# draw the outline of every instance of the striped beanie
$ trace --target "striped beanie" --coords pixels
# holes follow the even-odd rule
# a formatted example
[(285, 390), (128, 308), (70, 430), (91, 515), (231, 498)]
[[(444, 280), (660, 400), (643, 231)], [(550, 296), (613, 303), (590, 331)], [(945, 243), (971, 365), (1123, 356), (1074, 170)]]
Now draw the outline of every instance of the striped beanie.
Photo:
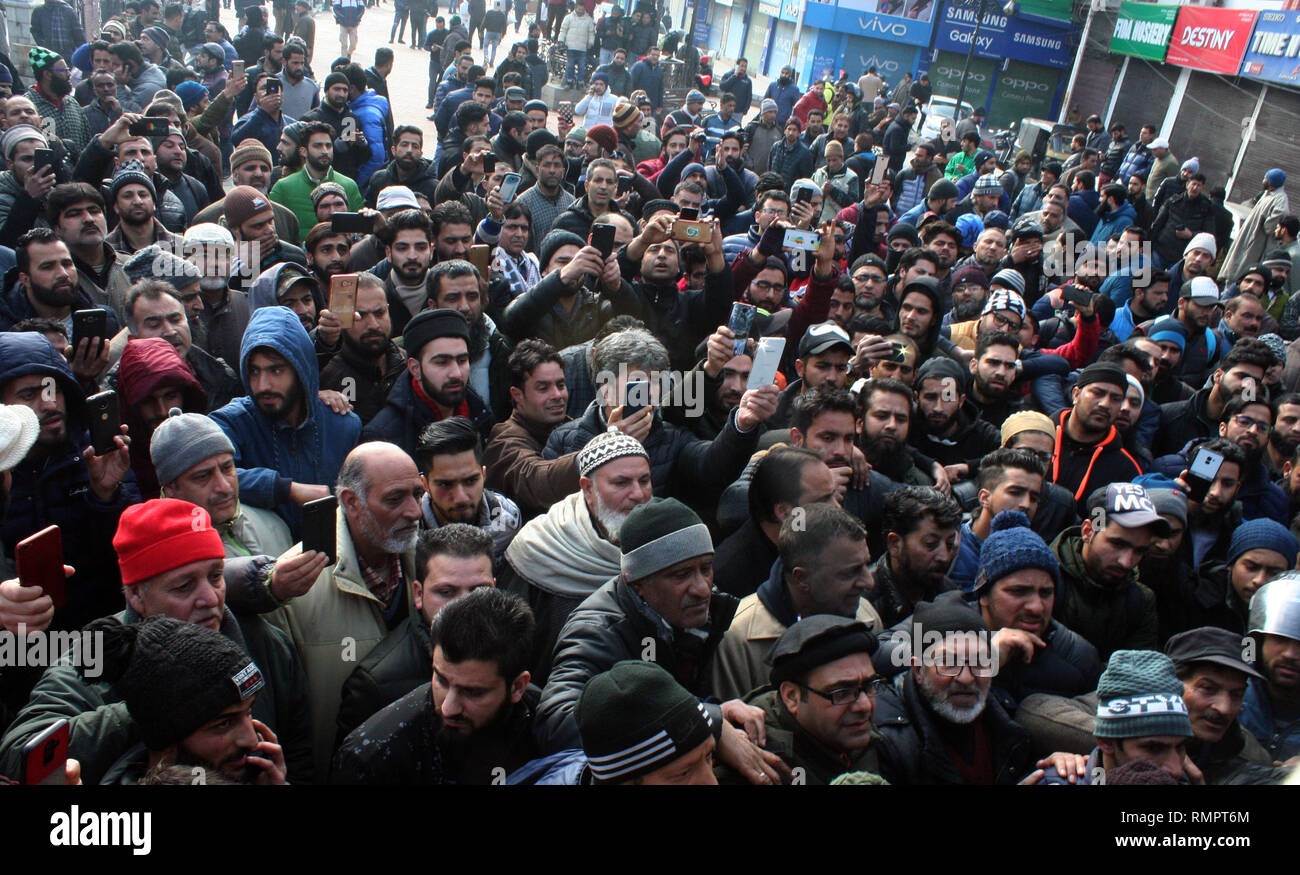
[(1174, 662), (1163, 653), (1145, 650), (1119, 650), (1112, 654), (1098, 684), (1098, 703), (1093, 735), (1103, 738), (1125, 738), (1159, 736), (1181, 736), (1192, 737), (1193, 733), (1187, 708), (1182, 696), (1184, 685), (1176, 676)]

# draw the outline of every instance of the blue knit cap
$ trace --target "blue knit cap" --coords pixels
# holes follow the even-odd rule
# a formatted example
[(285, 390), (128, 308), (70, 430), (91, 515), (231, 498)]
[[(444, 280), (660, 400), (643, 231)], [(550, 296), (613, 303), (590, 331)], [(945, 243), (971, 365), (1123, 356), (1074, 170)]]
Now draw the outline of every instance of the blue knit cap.
[(996, 514), (991, 525), (991, 534), (982, 543), (980, 549), (980, 570), (970, 591), (980, 593), (1004, 577), (1024, 569), (1039, 569), (1050, 574), (1059, 588), (1060, 576), (1058, 560), (1046, 543), (1031, 527), (1029, 519), (1021, 511), (1009, 510)]
[(1273, 551), (1282, 556), (1289, 566), (1294, 566), (1300, 546), (1288, 528), (1269, 518), (1258, 518), (1245, 522), (1237, 527), (1230, 541), (1227, 554), (1227, 561), (1230, 565), (1246, 552), (1256, 549), (1265, 549)]
[(1105, 738), (1127, 738), (1161, 736), (1193, 736), (1187, 708), (1182, 698), (1183, 684), (1176, 676), (1174, 663), (1166, 654), (1144, 650), (1119, 650), (1112, 654), (1098, 684), (1098, 703), (1093, 735)]
[(1279, 188), (1284, 185), (1287, 177), (1285, 171), (1280, 168), (1273, 168), (1266, 172), (1265, 177), (1269, 184), (1275, 188)]

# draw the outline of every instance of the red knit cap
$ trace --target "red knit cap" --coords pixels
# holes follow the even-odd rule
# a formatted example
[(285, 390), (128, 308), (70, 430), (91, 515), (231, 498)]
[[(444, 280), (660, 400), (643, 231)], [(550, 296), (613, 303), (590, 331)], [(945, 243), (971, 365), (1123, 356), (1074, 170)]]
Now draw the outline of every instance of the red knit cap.
[(119, 557), (119, 564), (123, 585), (132, 585), (200, 560), (224, 558), (225, 552), (220, 535), (213, 529), (208, 512), (202, 508), (179, 499), (161, 498), (130, 506), (122, 512), (112, 543)]

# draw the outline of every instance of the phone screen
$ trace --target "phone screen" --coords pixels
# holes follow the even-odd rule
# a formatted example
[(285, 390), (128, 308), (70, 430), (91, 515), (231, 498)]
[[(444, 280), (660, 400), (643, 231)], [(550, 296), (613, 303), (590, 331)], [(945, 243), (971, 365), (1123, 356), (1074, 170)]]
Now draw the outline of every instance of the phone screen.
[(1198, 449), (1193, 456), (1188, 469), (1190, 491), (1188, 500), (1199, 503), (1203, 501), (1217, 476), (1224, 460), (1222, 454), (1204, 449)]

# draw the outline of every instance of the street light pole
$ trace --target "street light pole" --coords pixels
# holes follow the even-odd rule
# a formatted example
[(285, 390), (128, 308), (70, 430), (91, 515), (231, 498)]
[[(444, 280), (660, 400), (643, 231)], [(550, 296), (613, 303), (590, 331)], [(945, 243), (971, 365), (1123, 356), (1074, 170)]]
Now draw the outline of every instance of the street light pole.
[(977, 19), (975, 28), (971, 39), (962, 73), (960, 88), (953, 114), (954, 120), (960, 120), (960, 109), (963, 102), (967, 84), (967, 78), (979, 36), (985, 9), (985, 0), (977, 0)]

